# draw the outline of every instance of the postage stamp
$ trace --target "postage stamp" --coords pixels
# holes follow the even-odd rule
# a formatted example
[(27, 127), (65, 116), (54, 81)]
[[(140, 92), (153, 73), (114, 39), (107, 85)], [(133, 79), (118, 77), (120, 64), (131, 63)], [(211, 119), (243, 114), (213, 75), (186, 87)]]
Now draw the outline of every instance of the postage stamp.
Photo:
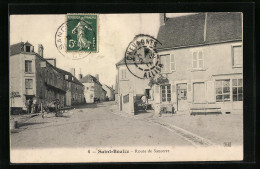
[(66, 22), (62, 23), (58, 28), (55, 34), (55, 45), (60, 54), (61, 54), (67, 58), (74, 60), (76, 60), (84, 58), (90, 54), (91, 53), (97, 53), (98, 51), (98, 15), (96, 14), (69, 14), (67, 15), (66, 16)]
[(149, 35), (140, 34), (135, 37), (130, 43), (127, 48), (125, 54), (125, 63), (128, 70), (135, 76), (141, 79), (148, 79), (155, 76), (157, 74), (161, 72), (162, 64), (160, 64), (160, 57), (156, 50), (157, 44), (161, 44), (158, 40)]
[(98, 50), (98, 43), (97, 39), (98, 27), (97, 23), (98, 21), (98, 15), (94, 14), (67, 14), (67, 41), (66, 48), (68, 52), (76, 52), (80, 51), (89, 52), (97, 52)]

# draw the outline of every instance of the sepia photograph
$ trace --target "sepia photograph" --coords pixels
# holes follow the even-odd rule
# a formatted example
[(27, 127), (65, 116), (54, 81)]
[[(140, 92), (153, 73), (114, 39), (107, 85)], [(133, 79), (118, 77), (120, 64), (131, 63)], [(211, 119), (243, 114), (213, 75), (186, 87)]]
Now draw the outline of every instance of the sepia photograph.
[(243, 56), (243, 12), (199, 12), (195, 13), (86, 13), (10, 15), (9, 22), (9, 91), (10, 157), (10, 163), (74, 163), (123, 162), (174, 162), (197, 161), (239, 161), (243, 160)]

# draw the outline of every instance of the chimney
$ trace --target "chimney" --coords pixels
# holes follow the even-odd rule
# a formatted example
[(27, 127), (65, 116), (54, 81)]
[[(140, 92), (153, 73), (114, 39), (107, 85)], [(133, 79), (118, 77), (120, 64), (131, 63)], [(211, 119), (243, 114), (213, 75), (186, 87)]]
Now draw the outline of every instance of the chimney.
[(75, 75), (75, 68), (70, 68), (70, 72), (74, 77)]
[(78, 74), (78, 80), (81, 80), (83, 76), (80, 72), (80, 74)]
[(165, 25), (166, 19), (167, 21), (166, 14), (167, 13), (160, 13), (159, 16), (160, 14), (160, 19), (159, 17), (160, 22), (160, 26)]
[(43, 56), (43, 51), (44, 49), (42, 44), (39, 44), (38, 47), (38, 53), (42, 58)]
[(98, 82), (99, 80), (99, 74), (96, 74), (95, 77), (97, 80)]

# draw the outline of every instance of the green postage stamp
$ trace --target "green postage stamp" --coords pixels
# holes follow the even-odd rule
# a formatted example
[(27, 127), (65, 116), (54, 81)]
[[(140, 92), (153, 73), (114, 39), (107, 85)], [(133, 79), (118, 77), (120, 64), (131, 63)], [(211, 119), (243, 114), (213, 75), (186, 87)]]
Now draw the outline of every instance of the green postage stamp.
[(67, 14), (67, 39), (66, 43), (67, 52), (80, 52), (78, 51), (85, 52), (98, 52), (98, 15), (96, 14)]

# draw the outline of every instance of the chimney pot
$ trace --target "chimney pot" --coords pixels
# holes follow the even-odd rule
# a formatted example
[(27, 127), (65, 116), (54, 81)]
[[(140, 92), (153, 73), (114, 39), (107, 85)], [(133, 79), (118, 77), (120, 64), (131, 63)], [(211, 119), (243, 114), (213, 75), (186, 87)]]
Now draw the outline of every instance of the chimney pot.
[(99, 80), (99, 74), (96, 74), (95, 77), (97, 80), (98, 82)]
[(75, 75), (75, 68), (70, 68), (70, 72), (74, 77)]
[(44, 49), (42, 44), (39, 44), (38, 47), (38, 53), (42, 58), (43, 56), (43, 51)]
[(166, 19), (167, 21), (166, 14), (167, 13), (160, 13), (160, 19), (159, 17), (160, 21), (160, 26), (165, 25)]

